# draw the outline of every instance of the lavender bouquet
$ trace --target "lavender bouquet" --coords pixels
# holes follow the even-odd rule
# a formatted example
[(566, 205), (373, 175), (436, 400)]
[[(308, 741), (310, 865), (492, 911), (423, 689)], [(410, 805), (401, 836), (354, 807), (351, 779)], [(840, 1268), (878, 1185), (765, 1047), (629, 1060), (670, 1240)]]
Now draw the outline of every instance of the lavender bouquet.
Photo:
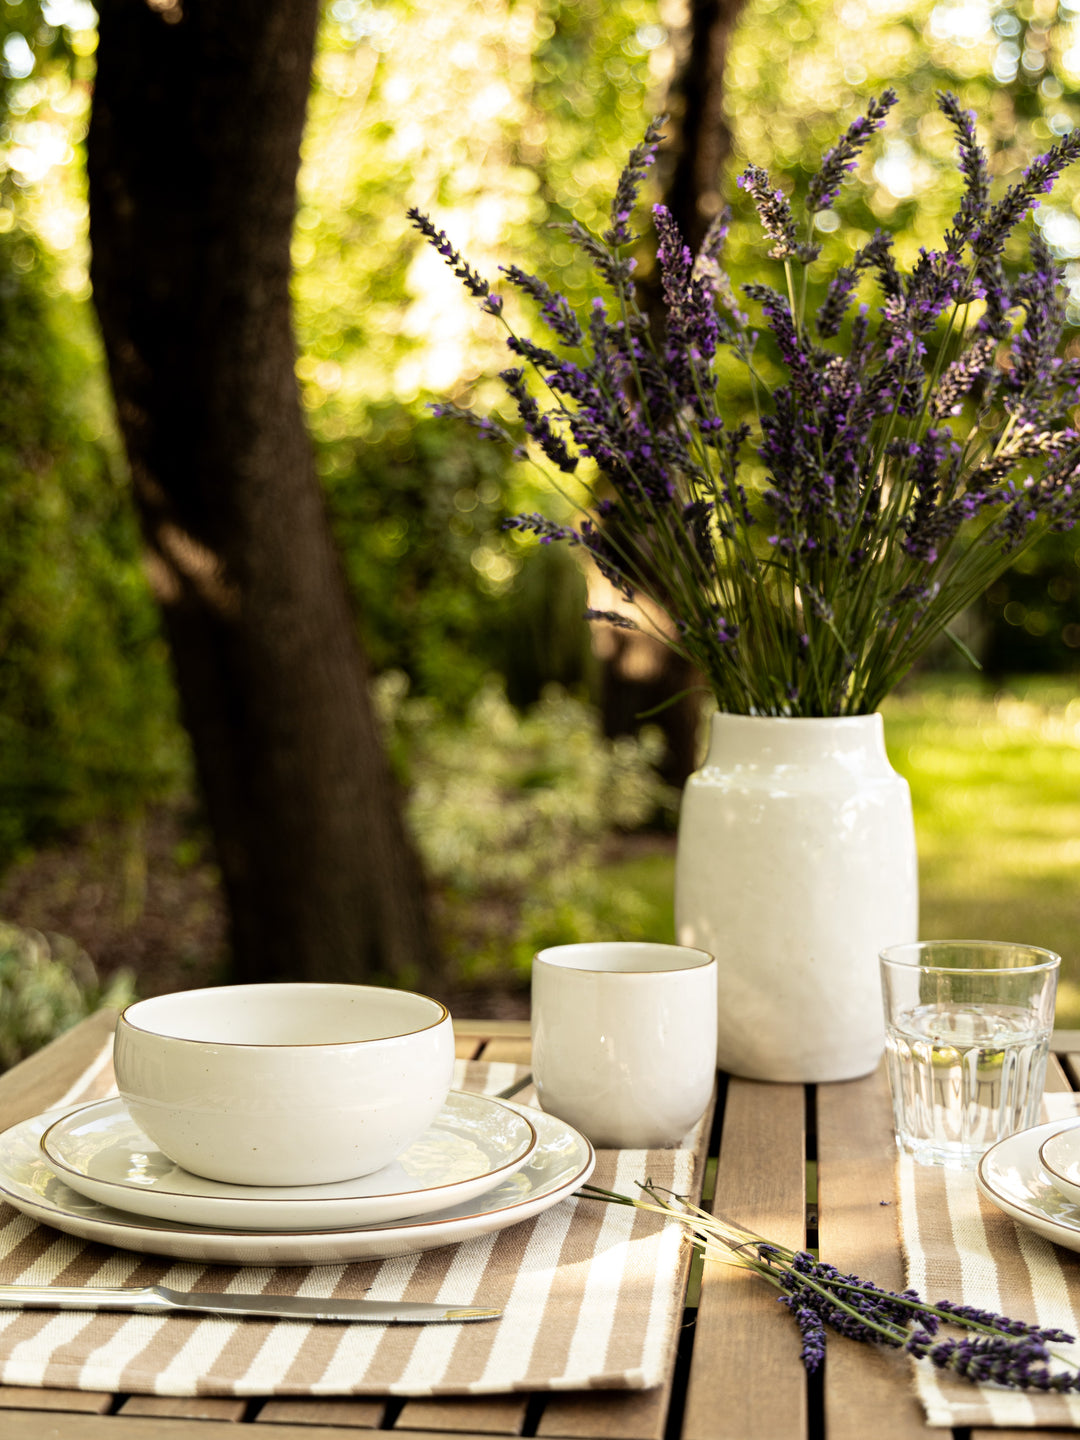
[[(584, 1197), (646, 1210), (679, 1223), (693, 1239), (707, 1263), (726, 1263), (751, 1271), (778, 1291), (777, 1300), (792, 1314), (802, 1338), (801, 1358), (808, 1373), (815, 1373), (825, 1361), (827, 1329), (848, 1338), (896, 1350), (975, 1383), (990, 1383), (1011, 1389), (1058, 1393), (1080, 1392), (1080, 1372), (1072, 1360), (1049, 1349), (1052, 1344), (1073, 1344), (1076, 1337), (1064, 1332), (947, 1300), (927, 1302), (913, 1289), (891, 1293), (852, 1274), (846, 1274), (807, 1251), (795, 1251), (779, 1246), (646, 1181), (639, 1185), (645, 1198), (633, 1198), (586, 1183), (578, 1193)], [(961, 1334), (941, 1333), (944, 1326)]]
[[(634, 293), (631, 219), (662, 134), (651, 124), (619, 180), (607, 229), (598, 237), (576, 223), (565, 228), (590, 259), (607, 292), (582, 316), (540, 279), (510, 265), (504, 280), (537, 303), (556, 349), (509, 331), (508, 346), (519, 362), (501, 373), (526, 435), (551, 466), (583, 483), (587, 514), (569, 526), (532, 513), (507, 522), (516, 529), (582, 548), (619, 594), (619, 609), (587, 611), (588, 618), (652, 631), (701, 670), (723, 711), (760, 715), (825, 716), (871, 713), (937, 635), (1041, 533), (1072, 527), (1080, 507), (1080, 438), (1069, 417), (1080, 387), (1080, 364), (1058, 357), (1064, 323), (1061, 274), (1046, 244), (1033, 232), (1028, 269), (1013, 277), (1003, 261), (1008, 237), (1080, 151), (1080, 129), (1070, 132), (992, 202), (986, 156), (976, 141), (975, 118), (949, 93), (938, 100), (957, 137), (964, 198), (939, 249), (922, 251), (910, 274), (900, 272), (889, 235), (880, 231), (834, 274), (816, 314), (807, 315), (807, 268), (820, 254), (814, 226), (897, 99), (889, 90), (846, 130), (809, 185), (801, 234), (788, 200), (755, 165), (741, 176), (786, 279), (784, 293), (760, 282), (741, 287), (770, 330), (783, 379), (770, 388), (763, 375), (761, 340), (720, 264), (727, 218), (717, 220), (695, 258), (664, 207), (653, 207), (664, 323), (652, 326)], [(488, 313), (505, 320), (504, 302), (425, 215), (409, 215)], [(725, 415), (717, 363), (726, 347), (748, 369), (756, 419)], [(448, 403), (434, 407), (526, 452), (503, 426)], [(877, 288), (877, 306), (855, 303), (865, 281)], [(748, 477), (750, 446), (760, 462)]]

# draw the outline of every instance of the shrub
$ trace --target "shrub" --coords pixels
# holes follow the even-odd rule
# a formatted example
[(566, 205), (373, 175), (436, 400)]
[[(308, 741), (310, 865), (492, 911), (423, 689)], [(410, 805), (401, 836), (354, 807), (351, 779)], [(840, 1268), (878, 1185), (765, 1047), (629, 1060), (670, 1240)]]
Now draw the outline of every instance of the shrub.
[(131, 975), (122, 971), (103, 984), (90, 958), (69, 938), (23, 929), (0, 921), (0, 1070), (7, 1069), (49, 1042), (59, 1034), (103, 1006), (121, 1007), (135, 998)]
[(489, 680), (477, 694), (464, 721), (452, 718), (432, 699), (409, 697), (406, 679), (398, 673), (381, 676), (378, 692), (394, 755), (409, 789), (408, 816), (434, 885), (445, 953), (452, 966), (467, 980), (495, 970), (527, 975), (532, 955), (542, 946), (599, 938), (644, 938), (647, 911), (634, 894), (614, 887), (597, 869), (612, 835), (637, 829), (674, 808), (675, 796), (653, 769), (663, 750), (663, 739), (653, 727), (634, 738), (604, 739), (594, 710), (557, 687), (547, 688), (539, 702), (524, 713), (510, 705), (499, 681)]

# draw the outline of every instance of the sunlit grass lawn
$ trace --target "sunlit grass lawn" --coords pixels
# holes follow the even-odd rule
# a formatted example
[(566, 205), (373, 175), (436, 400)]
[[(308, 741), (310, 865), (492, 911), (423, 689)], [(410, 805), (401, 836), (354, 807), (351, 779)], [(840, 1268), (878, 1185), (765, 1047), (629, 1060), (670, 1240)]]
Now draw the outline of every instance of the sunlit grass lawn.
[[(958, 937), (1013, 940), (1050, 947), (1064, 957), (1058, 1005), (1058, 1025), (1080, 1027), (1080, 682), (1041, 681), (1015, 682), (998, 694), (979, 683), (921, 681), (885, 706), (887, 744), (891, 760), (911, 784), (920, 857), (922, 938)], [(650, 905), (649, 932), (659, 938), (673, 937), (672, 901), (673, 861), (667, 856), (652, 856), (618, 866), (618, 884), (633, 886)]]
[(1023, 941), (1056, 950), (1063, 956), (1057, 1023), (1080, 1026), (1080, 686), (1075, 682), (1013, 682), (996, 696), (977, 686), (922, 685), (890, 701), (885, 709), (888, 748), (894, 765), (908, 778), (912, 790), (920, 859), (922, 938), (956, 936)]

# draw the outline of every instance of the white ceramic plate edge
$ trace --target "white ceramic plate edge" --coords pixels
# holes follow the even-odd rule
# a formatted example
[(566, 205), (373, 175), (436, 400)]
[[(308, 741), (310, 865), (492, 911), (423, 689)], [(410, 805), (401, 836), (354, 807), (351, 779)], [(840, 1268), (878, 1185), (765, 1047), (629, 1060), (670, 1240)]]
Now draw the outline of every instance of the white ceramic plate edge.
[(591, 1143), (565, 1123), (523, 1106), (510, 1106), (534, 1123), (540, 1142), (532, 1160), (557, 1140), (572, 1144), (578, 1157), (548, 1185), (492, 1211), (440, 1219), (437, 1214), (416, 1224), (396, 1224), (363, 1230), (273, 1234), (264, 1232), (203, 1230), (181, 1226), (159, 1226), (113, 1211), (114, 1220), (57, 1208), (24, 1179), (22, 1189), (13, 1189), (8, 1169), (11, 1146), (23, 1143), (29, 1152), (23, 1160), (32, 1175), (36, 1166), (43, 1184), (55, 1177), (36, 1144), (44, 1127), (78, 1107), (68, 1106), (28, 1119), (0, 1134), (0, 1197), (34, 1220), (76, 1237), (148, 1254), (226, 1264), (309, 1265), (385, 1259), (455, 1244), (490, 1234), (538, 1215), (572, 1194), (590, 1177), (597, 1159)]
[(1038, 1151), (1044, 1140), (1064, 1129), (1080, 1125), (1080, 1120), (1049, 1121), (1007, 1137), (995, 1144), (982, 1156), (976, 1171), (976, 1182), (981, 1193), (993, 1204), (1016, 1222), (1030, 1228), (1055, 1244), (1076, 1251), (1080, 1251), (1080, 1217), (1075, 1221), (1055, 1219), (1030, 1202), (1026, 1203), (996, 1189), (988, 1174), (994, 1163), (995, 1152), (1024, 1138), (1031, 1157), (1029, 1164), (1035, 1169), (1039, 1169)]
[(538, 1143), (536, 1128), (519, 1110), (496, 1097), (452, 1090), (451, 1095), (513, 1113), (527, 1128), (520, 1154), (478, 1176), (398, 1193), (367, 1196), (293, 1197), (194, 1195), (152, 1187), (143, 1190), (133, 1184), (91, 1176), (65, 1160), (48, 1138), (67, 1122), (93, 1112), (114, 1109), (124, 1103), (116, 1097), (91, 1102), (54, 1121), (43, 1133), (39, 1143), (48, 1166), (73, 1189), (107, 1207), (150, 1218), (174, 1221), (202, 1228), (280, 1232), (286, 1230), (360, 1229), (422, 1215), (468, 1202), (501, 1183), (528, 1162)]

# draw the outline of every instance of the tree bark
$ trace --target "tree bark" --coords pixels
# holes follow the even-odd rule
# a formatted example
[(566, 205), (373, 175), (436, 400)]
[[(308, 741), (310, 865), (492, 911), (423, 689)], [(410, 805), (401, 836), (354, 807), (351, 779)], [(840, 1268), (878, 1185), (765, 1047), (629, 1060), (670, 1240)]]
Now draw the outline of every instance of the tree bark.
[(725, 72), (730, 42), (745, 0), (689, 0), (689, 20), (684, 33), (675, 37), (677, 61), (668, 101), (675, 133), (668, 153), (675, 157), (665, 182), (665, 201), (691, 249), (696, 253), (713, 218), (722, 207), (722, 173), (731, 151), (732, 141), (723, 106)]
[(420, 872), (379, 740), (350, 602), (323, 505), (295, 380), (289, 280), (297, 176), (319, 5), (313, 0), (96, 0), (100, 21), (97, 77), (88, 143), (93, 287), (136, 499), (229, 904), (235, 979), (423, 980), (433, 972), (433, 951)]

